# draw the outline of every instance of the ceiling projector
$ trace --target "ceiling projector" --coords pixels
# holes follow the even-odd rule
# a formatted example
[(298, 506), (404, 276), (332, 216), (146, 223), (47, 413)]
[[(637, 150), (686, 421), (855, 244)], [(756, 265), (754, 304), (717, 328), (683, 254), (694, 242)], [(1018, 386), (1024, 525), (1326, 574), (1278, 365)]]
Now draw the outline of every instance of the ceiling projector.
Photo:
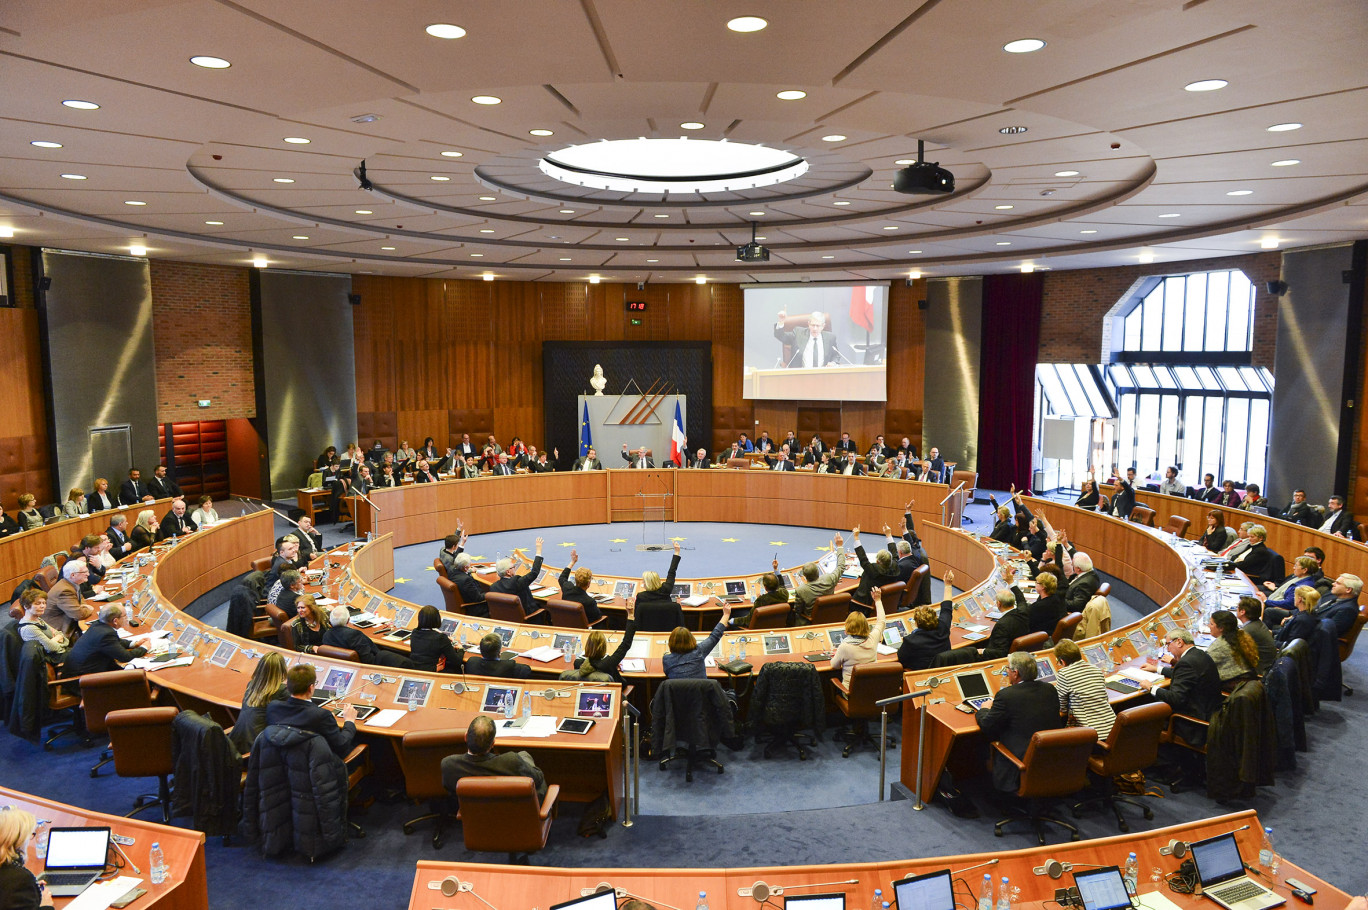
[(955, 177), (950, 171), (942, 168), (936, 163), (919, 161), (896, 172), (894, 176), (893, 187), (897, 193), (910, 194), (940, 194), (953, 192), (955, 188)]
[(752, 221), (752, 240), (747, 244), (736, 247), (735, 261), (742, 262), (768, 262), (770, 258), (770, 250), (756, 241), (756, 232), (758, 223)]

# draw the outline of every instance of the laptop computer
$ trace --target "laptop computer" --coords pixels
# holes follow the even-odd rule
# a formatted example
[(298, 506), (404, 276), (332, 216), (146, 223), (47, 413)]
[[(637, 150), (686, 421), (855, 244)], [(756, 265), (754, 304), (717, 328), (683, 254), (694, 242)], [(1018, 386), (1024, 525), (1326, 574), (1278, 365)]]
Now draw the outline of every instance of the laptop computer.
[(1132, 907), (1132, 901), (1120, 869), (1114, 865), (1084, 872), (1073, 871), (1073, 875), (1080, 902), (1085, 910), (1121, 910)]
[(617, 904), (617, 895), (613, 888), (608, 889), (561, 903), (551, 905), (550, 910), (600, 910), (616, 910)]
[(894, 882), (893, 886), (897, 910), (956, 910), (950, 869), (906, 878)]
[(955, 675), (955, 679), (962, 695), (962, 703), (977, 711), (988, 701), (992, 698), (992, 691), (982, 670)]
[(1247, 875), (1234, 835), (1228, 833), (1192, 843), (1190, 849), (1202, 890), (1202, 894), (1228, 910), (1264, 910), (1287, 903), (1284, 899)]
[(784, 896), (784, 904), (785, 910), (845, 910), (845, 893), (840, 893)]
[(70, 897), (78, 895), (98, 879), (105, 869), (111, 831), (110, 827), (79, 827), (59, 828), (50, 828), (48, 847), (42, 879), (46, 884), (48, 892), (55, 897)]

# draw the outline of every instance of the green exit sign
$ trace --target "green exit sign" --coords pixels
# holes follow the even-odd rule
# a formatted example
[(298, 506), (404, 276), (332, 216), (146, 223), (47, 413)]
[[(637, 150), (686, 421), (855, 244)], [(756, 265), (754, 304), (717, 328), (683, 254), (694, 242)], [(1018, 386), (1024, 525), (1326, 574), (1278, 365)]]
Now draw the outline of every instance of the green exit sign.
[(633, 326), (640, 326), (643, 324), (643, 320), (641, 318), (633, 317), (629, 319), (629, 324)]

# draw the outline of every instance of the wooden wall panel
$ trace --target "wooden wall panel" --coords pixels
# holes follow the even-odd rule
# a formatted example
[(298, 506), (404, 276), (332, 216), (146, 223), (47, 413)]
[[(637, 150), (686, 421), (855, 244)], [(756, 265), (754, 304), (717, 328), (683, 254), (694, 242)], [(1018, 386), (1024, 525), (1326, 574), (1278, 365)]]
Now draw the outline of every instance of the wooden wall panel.
[(885, 415), (886, 436), (897, 439), (906, 434), (921, 453), (923, 448), (921, 439), (924, 407), (925, 333), (925, 312), (919, 308), (918, 301), (926, 299), (926, 279), (917, 279), (909, 289), (904, 282), (895, 281), (890, 293), (888, 366), (888, 393)]

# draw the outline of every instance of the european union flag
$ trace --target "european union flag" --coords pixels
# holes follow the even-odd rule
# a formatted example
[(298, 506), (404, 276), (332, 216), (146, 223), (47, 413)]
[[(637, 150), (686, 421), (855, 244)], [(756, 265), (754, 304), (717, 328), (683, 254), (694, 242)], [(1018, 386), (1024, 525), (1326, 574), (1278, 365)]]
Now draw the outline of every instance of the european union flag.
[(580, 448), (579, 453), (581, 457), (586, 456), (592, 444), (590, 427), (588, 406), (586, 401), (583, 407), (580, 438)]

